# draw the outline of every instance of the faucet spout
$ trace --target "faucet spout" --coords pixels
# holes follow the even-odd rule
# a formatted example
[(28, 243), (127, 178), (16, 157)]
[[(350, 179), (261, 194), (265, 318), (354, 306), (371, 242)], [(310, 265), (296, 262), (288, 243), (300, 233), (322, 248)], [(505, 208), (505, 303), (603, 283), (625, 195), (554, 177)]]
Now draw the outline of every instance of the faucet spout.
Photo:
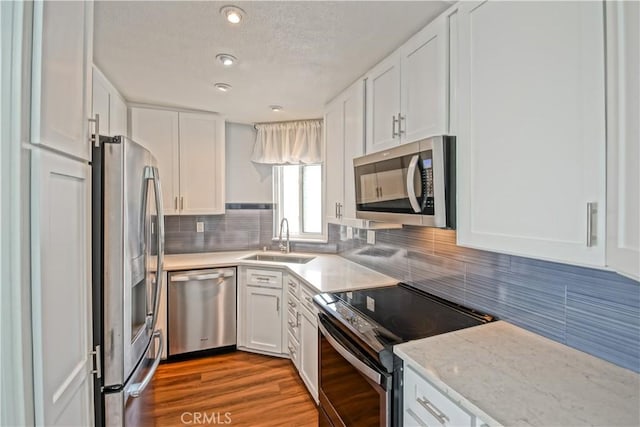
[[(290, 253), (290, 243), (289, 228), (289, 224), (287, 218), (283, 218), (280, 223), (279, 236), (279, 248), (282, 252), (286, 253)], [(282, 238), (283, 236), (283, 229), (286, 222), (286, 244), (283, 244)]]

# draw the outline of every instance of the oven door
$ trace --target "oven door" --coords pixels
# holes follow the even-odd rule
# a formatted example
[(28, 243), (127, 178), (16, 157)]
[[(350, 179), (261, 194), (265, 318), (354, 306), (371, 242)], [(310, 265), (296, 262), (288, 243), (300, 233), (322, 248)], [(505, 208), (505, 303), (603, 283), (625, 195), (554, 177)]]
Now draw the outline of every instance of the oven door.
[(377, 427), (390, 425), (391, 408), (392, 376), (368, 356), (358, 345), (336, 326), (323, 314), (319, 314), (318, 332), (319, 346), (319, 375), (320, 425), (339, 427), (346, 426), (366, 426)]

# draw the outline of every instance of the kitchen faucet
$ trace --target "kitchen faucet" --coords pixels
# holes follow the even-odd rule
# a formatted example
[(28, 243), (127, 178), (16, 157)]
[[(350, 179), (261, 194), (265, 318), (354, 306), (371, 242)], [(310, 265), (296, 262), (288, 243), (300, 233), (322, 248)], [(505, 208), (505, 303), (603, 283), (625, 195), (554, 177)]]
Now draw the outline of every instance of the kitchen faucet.
[[(280, 223), (279, 238), (279, 248), (282, 252), (287, 253), (291, 252), (290, 251), (289, 226), (289, 224), (287, 218), (283, 218)], [(283, 227), (286, 222), (286, 245), (283, 245), (282, 238), (283, 231)]]

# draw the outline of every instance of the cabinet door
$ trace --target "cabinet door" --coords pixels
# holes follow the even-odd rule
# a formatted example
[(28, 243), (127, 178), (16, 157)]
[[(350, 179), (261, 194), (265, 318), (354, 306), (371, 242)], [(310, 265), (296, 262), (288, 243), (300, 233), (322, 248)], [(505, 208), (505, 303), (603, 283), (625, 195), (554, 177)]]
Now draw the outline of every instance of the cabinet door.
[(31, 105), (31, 141), (36, 144), (42, 144), (77, 157), (85, 159), (90, 159), (90, 145), (88, 137), (88, 117), (91, 107), (89, 100), (91, 75), (88, 64), (91, 60), (93, 6), (91, 2), (57, 2), (39, 1), (34, 3)]
[(447, 130), (447, 41), (446, 22), (445, 17), (440, 17), (426, 27), (407, 42), (401, 49), (401, 69), (402, 73), (401, 84), (402, 117), (400, 125), (402, 142), (411, 142), (431, 136), (445, 134)]
[(100, 73), (95, 68), (93, 69), (92, 88), (92, 118), (99, 116), (99, 133), (102, 135), (112, 136), (110, 129), (110, 86)]
[(327, 217), (327, 221), (331, 223), (340, 223), (340, 219), (338, 211), (339, 205), (344, 203), (344, 192), (345, 182), (343, 174), (345, 161), (344, 154), (344, 115), (342, 99), (338, 99), (329, 105), (324, 115), (325, 137), (325, 162), (326, 202), (325, 209)]
[(131, 109), (131, 139), (141, 144), (151, 151), (157, 160), (161, 179), (164, 213), (169, 215), (178, 213), (179, 189), (178, 112), (135, 107)]
[(282, 347), (282, 289), (277, 289), (246, 286), (246, 306), (244, 311), (246, 319), (246, 346), (252, 349), (265, 351), (275, 353), (281, 353)]
[(349, 88), (343, 102), (344, 118), (344, 189), (343, 204), (341, 213), (344, 218), (352, 219), (356, 218), (355, 195), (355, 184), (353, 158), (364, 155), (364, 82), (360, 81)]
[[(605, 158), (604, 65), (603, 4), (596, 2), (462, 2), (460, 8), (459, 72), (460, 88), (458, 95), (460, 128), (458, 143), (458, 244), (531, 257), (578, 264), (601, 266), (604, 260)], [(590, 247), (587, 243), (587, 203), (596, 203), (599, 208), (597, 216), (591, 215), (595, 238)]]
[(128, 136), (127, 127), (127, 107), (125, 102), (118, 94), (111, 92), (109, 100), (110, 100), (110, 119), (109, 123), (110, 135), (115, 136), (121, 135)]
[(309, 391), (316, 401), (318, 401), (318, 337), (316, 317), (305, 308), (301, 308), (300, 324), (300, 360), (299, 364), (300, 374)]
[(180, 214), (200, 215), (213, 214), (223, 214), (225, 210), (225, 127), (224, 120), (210, 114), (179, 113), (180, 153)]
[(91, 334), (92, 321), (90, 267), (90, 170), (87, 164), (45, 150), (33, 149), (32, 154), (31, 207), (32, 309), (35, 424), (40, 425), (91, 425), (93, 421), (92, 403), (93, 383), (92, 377)]
[(640, 196), (638, 189), (640, 178), (640, 169), (638, 165), (640, 157), (639, 101), (640, 95), (639, 79), (640, 71), (639, 46), (640, 2), (607, 2), (607, 85), (608, 144), (607, 233), (607, 264), (620, 272), (637, 280), (640, 278)]
[(397, 121), (400, 110), (400, 57), (399, 53), (394, 53), (371, 70), (367, 76), (367, 94), (366, 99), (367, 121), (366, 152), (370, 153), (386, 149), (398, 145), (400, 141)]

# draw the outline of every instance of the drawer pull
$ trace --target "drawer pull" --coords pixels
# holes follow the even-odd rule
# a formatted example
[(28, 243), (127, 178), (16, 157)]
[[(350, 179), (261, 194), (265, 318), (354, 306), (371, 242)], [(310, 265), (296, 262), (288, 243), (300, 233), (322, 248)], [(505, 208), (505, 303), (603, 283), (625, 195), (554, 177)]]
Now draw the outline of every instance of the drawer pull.
[(295, 282), (289, 281), (288, 282), (289, 286), (294, 287), (292, 288), (297, 288), (297, 284)]
[(288, 323), (290, 327), (294, 328), (298, 326), (296, 323), (291, 320), (289, 320)]
[(296, 315), (296, 326), (299, 327), (301, 325), (300, 318), (301, 313), (299, 312), (297, 312)]
[(295, 308), (296, 306), (295, 302), (294, 302), (290, 300), (289, 299), (288, 304), (289, 306)]
[(450, 421), (450, 419), (433, 405), (430, 401), (423, 396), (423, 398), (416, 398), (416, 401), (425, 409), (432, 415), (443, 425), (445, 425), (445, 423)]
[(313, 304), (313, 301), (311, 297), (305, 296), (305, 300), (310, 304)]
[(294, 348), (290, 345), (288, 347), (289, 351), (292, 356), (296, 354), (296, 352)]
[(407, 409), (406, 412), (412, 417), (414, 421), (416, 421), (420, 427), (428, 427), (427, 424), (424, 423), (413, 410), (409, 409)]

